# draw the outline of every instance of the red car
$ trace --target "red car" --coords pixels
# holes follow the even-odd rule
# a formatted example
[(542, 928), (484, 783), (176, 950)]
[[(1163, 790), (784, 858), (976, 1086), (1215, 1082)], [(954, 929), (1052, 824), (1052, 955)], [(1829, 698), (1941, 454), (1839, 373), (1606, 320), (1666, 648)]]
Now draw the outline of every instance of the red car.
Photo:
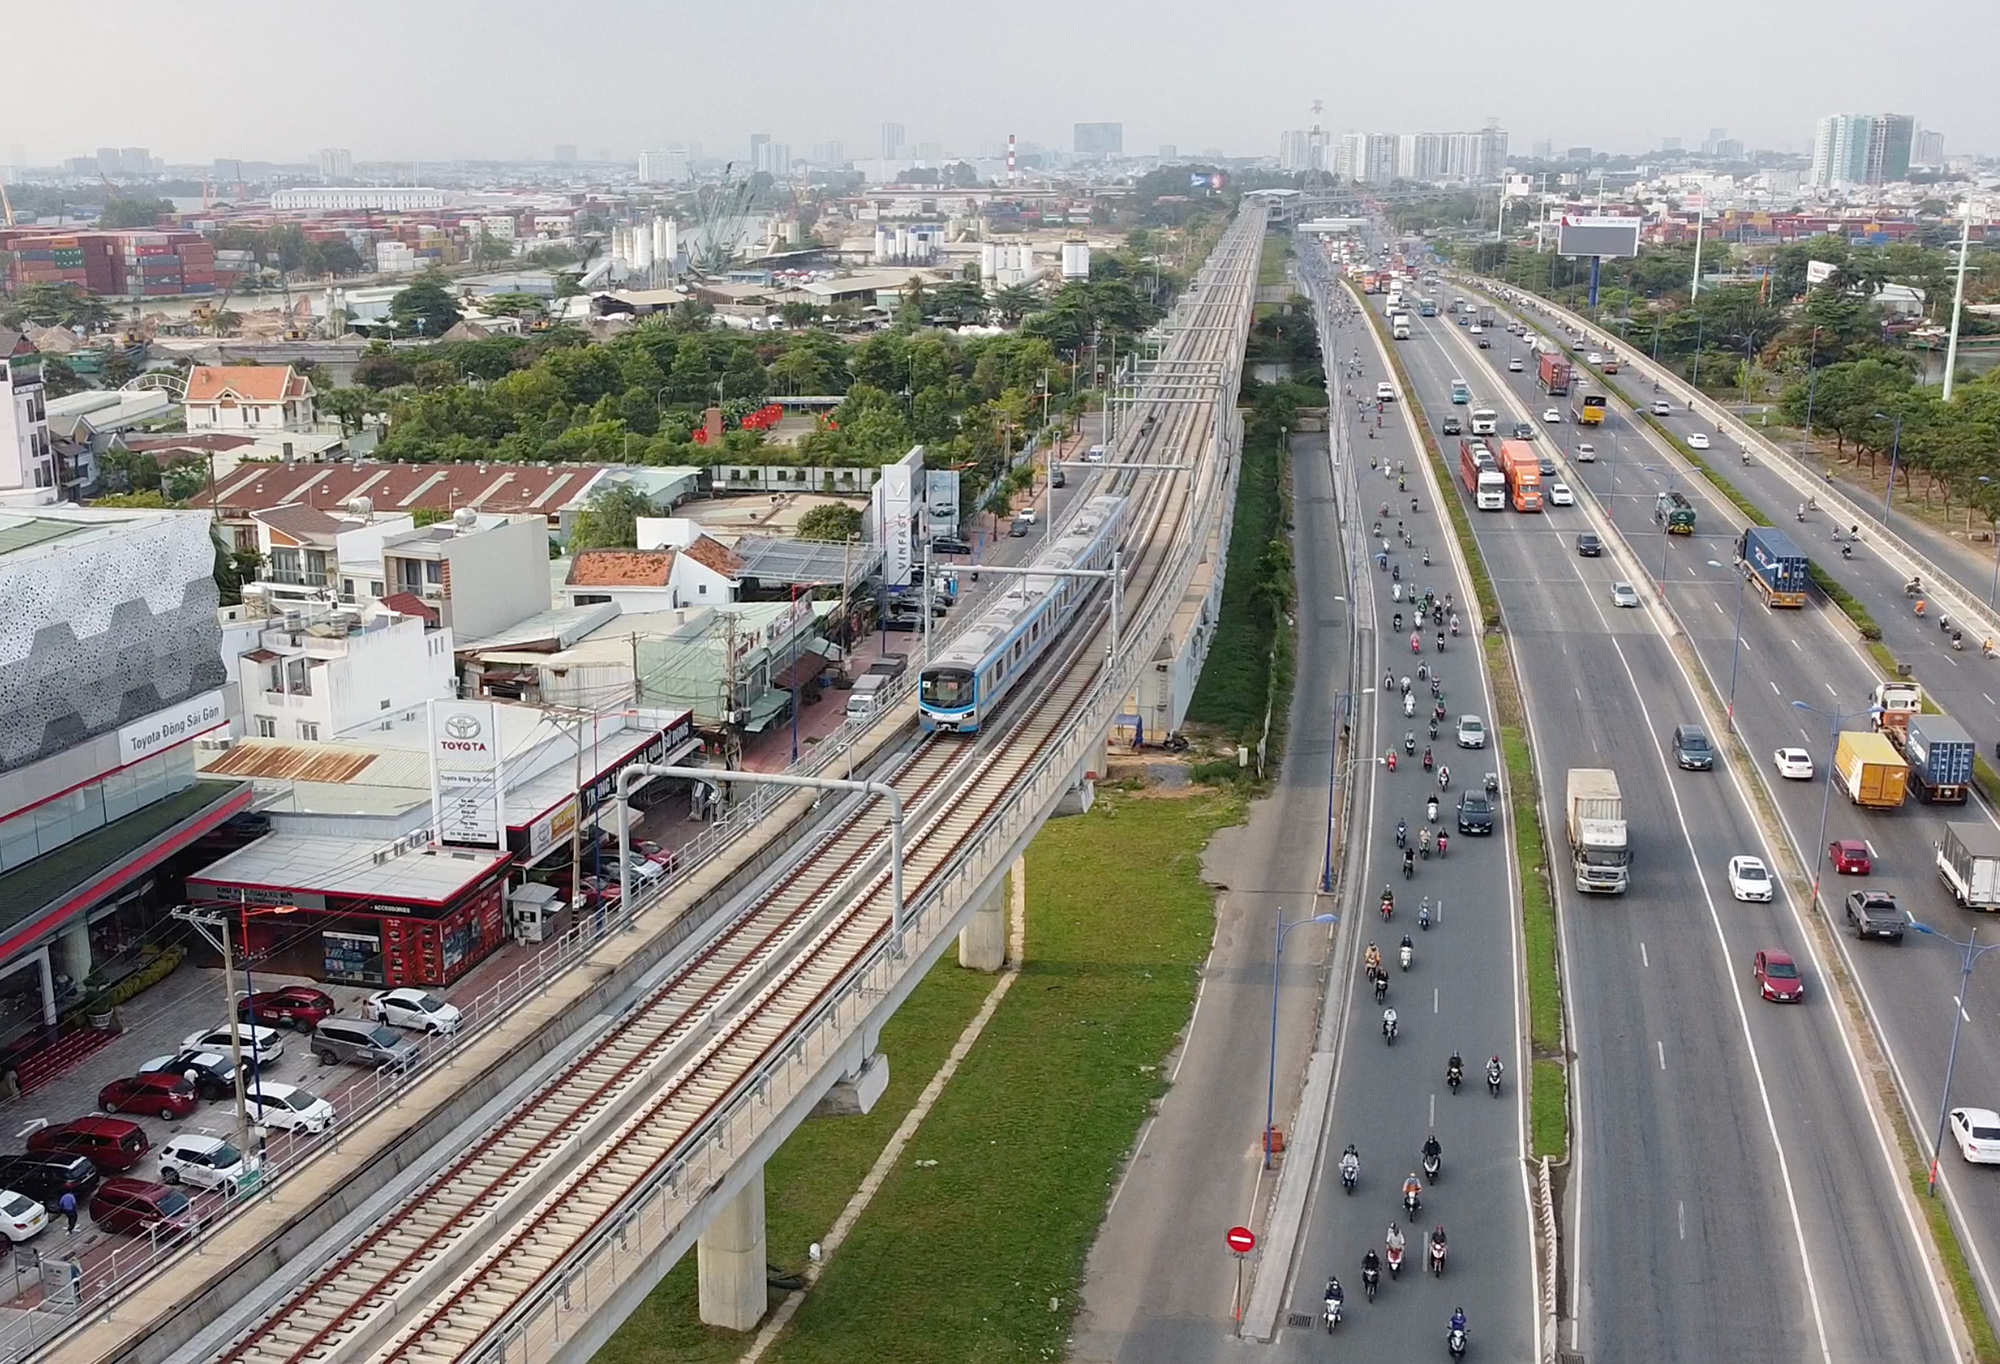
[(181, 1074), (166, 1072), (154, 1072), (112, 1081), (100, 1090), (98, 1106), (107, 1113), (131, 1112), (154, 1113), (167, 1120), (184, 1118), (193, 1113), (200, 1099), (196, 1087)]
[(319, 1022), (339, 1011), (336, 1002), (325, 992), (306, 986), (288, 986), (276, 990), (259, 992), (238, 1001), (238, 1020), (271, 1026), (290, 1026), (302, 1033), (311, 1033)]
[(1753, 976), (1764, 999), (1771, 1002), (1790, 1003), (1803, 1002), (1805, 995), (1804, 981), (1794, 961), (1788, 954), (1777, 951), (1757, 951), (1753, 961)]
[(78, 1118), (65, 1124), (40, 1128), (29, 1135), (25, 1146), (30, 1153), (60, 1153), (86, 1156), (101, 1173), (114, 1174), (130, 1170), (143, 1159), (151, 1145), (144, 1130), (129, 1120), (104, 1116)]
[(1838, 839), (1829, 844), (1829, 854), (1833, 868), (1838, 874), (1869, 875), (1872, 869), (1872, 861), (1867, 844), (1859, 839)]

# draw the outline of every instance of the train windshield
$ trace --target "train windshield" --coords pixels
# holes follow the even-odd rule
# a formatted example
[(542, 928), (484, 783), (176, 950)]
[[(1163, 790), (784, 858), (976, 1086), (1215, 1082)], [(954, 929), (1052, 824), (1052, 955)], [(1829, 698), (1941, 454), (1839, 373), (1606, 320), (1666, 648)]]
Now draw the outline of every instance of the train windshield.
[(970, 705), (973, 698), (973, 677), (969, 671), (958, 668), (932, 668), (921, 675), (920, 695), (923, 705), (945, 709), (957, 709)]

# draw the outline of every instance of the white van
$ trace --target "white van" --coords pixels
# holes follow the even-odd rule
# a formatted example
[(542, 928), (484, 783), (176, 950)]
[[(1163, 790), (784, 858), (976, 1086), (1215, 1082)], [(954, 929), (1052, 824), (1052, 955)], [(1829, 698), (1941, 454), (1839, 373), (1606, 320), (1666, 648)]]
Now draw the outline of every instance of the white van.
[(880, 694), (889, 684), (890, 679), (883, 674), (870, 672), (856, 678), (847, 700), (846, 717), (851, 720), (866, 719), (877, 712)]

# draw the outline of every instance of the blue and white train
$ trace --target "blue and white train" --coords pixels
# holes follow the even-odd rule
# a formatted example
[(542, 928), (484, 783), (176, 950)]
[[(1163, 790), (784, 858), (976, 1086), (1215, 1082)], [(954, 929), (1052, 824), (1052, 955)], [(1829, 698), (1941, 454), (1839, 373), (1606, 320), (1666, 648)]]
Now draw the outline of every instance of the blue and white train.
[[(1014, 576), (1008, 588), (947, 651), (938, 656), (920, 675), (919, 723), (923, 730), (976, 734), (983, 722), (1062, 630), (1078, 607), (1102, 579), (1030, 575)], [(1030, 567), (1057, 569), (1109, 569), (1127, 504), (1123, 496), (1095, 496), (1076, 512), (1062, 535), (1046, 545)]]

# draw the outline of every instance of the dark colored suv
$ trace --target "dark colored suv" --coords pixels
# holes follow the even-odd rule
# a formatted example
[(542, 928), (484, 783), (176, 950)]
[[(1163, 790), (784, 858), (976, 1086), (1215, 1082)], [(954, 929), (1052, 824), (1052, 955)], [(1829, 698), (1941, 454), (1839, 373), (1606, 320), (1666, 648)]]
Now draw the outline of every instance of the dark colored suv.
[(1683, 723), (1675, 728), (1672, 741), (1673, 755), (1679, 767), (1688, 770), (1709, 770), (1713, 768), (1714, 758), (1713, 751), (1701, 726)]
[(58, 1153), (0, 1156), (0, 1189), (10, 1189), (32, 1198), (53, 1210), (61, 1194), (66, 1191), (77, 1194), (80, 1198), (96, 1185), (100, 1177), (94, 1165), (84, 1156)]
[(1881, 891), (1854, 891), (1845, 898), (1845, 918), (1858, 938), (1875, 937), (1894, 942), (1901, 942), (1907, 920), (1894, 896)]
[(1457, 806), (1457, 829), (1461, 834), (1488, 835), (1493, 833), (1493, 804), (1482, 791), (1468, 789), (1459, 796)]
[(86, 1156), (100, 1172), (108, 1174), (120, 1173), (136, 1166), (150, 1149), (150, 1139), (139, 1125), (126, 1119), (104, 1116), (89, 1116), (60, 1125), (40, 1128), (28, 1136), (27, 1147), (31, 1153), (64, 1153)]

